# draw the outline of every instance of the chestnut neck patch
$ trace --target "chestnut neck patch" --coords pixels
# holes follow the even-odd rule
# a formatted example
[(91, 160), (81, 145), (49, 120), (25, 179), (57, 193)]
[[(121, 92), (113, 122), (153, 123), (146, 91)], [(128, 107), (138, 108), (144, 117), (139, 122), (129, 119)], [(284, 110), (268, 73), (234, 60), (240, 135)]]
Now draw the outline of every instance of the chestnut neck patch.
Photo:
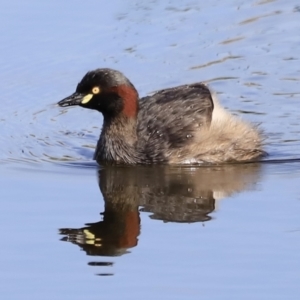
[(125, 116), (130, 118), (135, 117), (137, 116), (138, 110), (138, 95), (137, 91), (133, 88), (127, 85), (118, 85), (120, 86), (113, 87), (109, 89), (111, 91), (117, 94), (123, 99), (124, 107), (122, 112)]

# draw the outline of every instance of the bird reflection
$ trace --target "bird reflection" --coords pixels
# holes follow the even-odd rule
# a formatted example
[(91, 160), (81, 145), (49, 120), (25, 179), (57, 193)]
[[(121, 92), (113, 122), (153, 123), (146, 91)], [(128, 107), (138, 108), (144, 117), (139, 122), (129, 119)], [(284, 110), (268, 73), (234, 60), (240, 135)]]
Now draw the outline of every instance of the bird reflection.
[[(98, 182), (105, 204), (102, 221), (94, 223), (87, 223), (85, 227), (76, 229), (66, 228), (60, 229), (60, 234), (65, 236), (61, 239), (76, 244), (90, 256), (119, 256), (129, 252), (127, 250), (138, 245), (138, 237), (140, 233), (140, 211), (150, 213), (150, 218), (167, 222), (206, 222), (212, 219), (211, 213), (215, 210), (218, 200), (244, 190), (253, 188), (260, 174), (260, 164), (244, 164), (242, 165), (229, 165), (205, 167), (187, 167), (153, 166), (149, 167), (107, 166), (98, 171)], [(90, 262), (89, 264), (95, 266), (107, 266), (113, 264), (109, 262)]]

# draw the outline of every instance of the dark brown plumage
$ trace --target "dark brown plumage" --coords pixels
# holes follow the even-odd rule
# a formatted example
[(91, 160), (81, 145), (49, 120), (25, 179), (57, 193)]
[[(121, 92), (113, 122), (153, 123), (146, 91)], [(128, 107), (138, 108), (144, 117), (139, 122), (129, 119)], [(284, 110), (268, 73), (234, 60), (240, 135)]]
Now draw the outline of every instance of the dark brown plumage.
[(108, 69), (97, 69), (86, 74), (78, 85), (75, 93), (59, 102), (59, 106), (79, 105), (83, 107), (97, 110), (103, 114), (104, 120), (102, 131), (97, 146), (94, 157), (98, 163), (131, 164), (151, 164), (155, 163), (174, 164), (192, 164), (238, 162), (255, 160), (263, 156), (264, 152), (261, 148), (261, 137), (256, 128), (232, 116), (221, 107), (206, 85), (198, 83), (161, 90), (150, 96), (139, 99), (138, 93), (130, 81), (119, 71)]

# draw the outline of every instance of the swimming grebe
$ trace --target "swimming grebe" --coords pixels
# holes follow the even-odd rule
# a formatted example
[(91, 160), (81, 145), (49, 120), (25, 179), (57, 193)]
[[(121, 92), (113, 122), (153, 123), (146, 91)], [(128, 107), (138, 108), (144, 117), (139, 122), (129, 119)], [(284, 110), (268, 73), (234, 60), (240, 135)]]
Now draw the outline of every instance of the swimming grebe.
[(121, 72), (105, 68), (88, 72), (77, 85), (76, 92), (57, 103), (62, 107), (76, 105), (97, 110), (103, 114), (104, 119), (102, 131), (95, 152), (94, 159), (100, 164), (110, 163), (115, 164), (154, 164), (158, 163), (179, 165), (186, 164), (217, 164), (229, 162), (243, 162), (256, 160), (262, 157), (265, 153), (262, 149), (262, 138), (257, 128), (233, 116), (220, 106), (216, 98), (205, 84), (197, 83), (160, 90), (154, 94), (140, 99), (137, 91), (133, 85)]

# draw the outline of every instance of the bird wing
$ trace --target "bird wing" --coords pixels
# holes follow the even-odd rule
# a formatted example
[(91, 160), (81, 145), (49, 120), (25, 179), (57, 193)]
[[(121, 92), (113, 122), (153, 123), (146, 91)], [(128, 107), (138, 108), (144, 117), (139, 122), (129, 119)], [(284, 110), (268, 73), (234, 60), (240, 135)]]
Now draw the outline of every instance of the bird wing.
[(202, 83), (194, 83), (196, 84), (187, 85), (161, 90), (150, 96), (140, 99), (140, 105), (138, 117), (138, 134), (147, 144), (152, 145), (155, 143), (163, 143), (162, 148), (178, 149), (186, 145), (193, 140), (194, 135), (205, 126), (209, 126), (212, 118), (212, 112), (214, 107), (213, 102), (209, 88)]

